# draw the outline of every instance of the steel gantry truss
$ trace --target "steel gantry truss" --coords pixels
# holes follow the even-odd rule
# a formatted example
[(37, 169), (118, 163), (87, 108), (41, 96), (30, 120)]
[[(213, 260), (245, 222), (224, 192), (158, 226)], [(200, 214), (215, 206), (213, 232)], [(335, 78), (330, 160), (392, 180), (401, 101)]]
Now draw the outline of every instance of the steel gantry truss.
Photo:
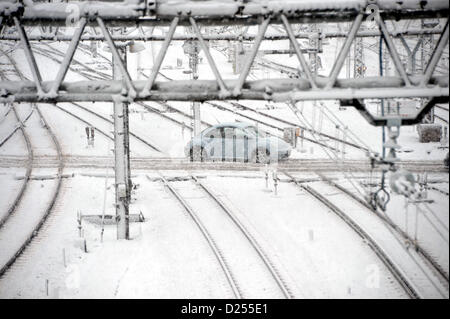
[[(78, 2), (40, 2), (8, 0), (0, 2), (0, 41), (20, 41), (32, 76), (32, 81), (0, 81), (0, 103), (41, 102), (45, 103), (102, 101), (114, 103), (115, 202), (118, 239), (129, 239), (129, 208), (131, 187), (129, 149), (128, 103), (136, 101), (161, 100), (174, 100), (200, 102), (207, 100), (230, 100), (245, 99), (293, 102), (307, 100), (340, 100), (341, 104), (354, 106), (372, 125), (388, 125), (392, 120), (385, 116), (375, 116), (366, 109), (364, 99), (407, 98), (422, 98), (428, 100), (415, 116), (400, 119), (401, 124), (408, 125), (420, 122), (436, 103), (448, 102), (449, 93), (448, 74), (438, 75), (434, 72), (447, 45), (449, 34), (448, 17), (449, 5), (447, 0), (404, 0), (400, 1), (376, 0), (274, 0), (270, 1), (252, 0), (191, 1), (155, 0), (125, 0), (121, 2), (92, 1)], [(195, 71), (192, 80), (161, 82), (155, 81), (171, 42), (178, 40), (197, 40), (216, 80), (197, 80)], [(288, 39), (300, 65), (298, 77), (251, 81), (247, 80), (262, 41)], [(105, 41), (112, 55), (113, 80), (64, 81), (78, 47), (82, 41)], [(363, 66), (363, 37), (382, 37), (399, 76), (361, 77), (365, 74), (359, 70), (354, 78), (342, 79), (338, 77), (353, 44), (355, 48), (356, 67)], [(237, 79), (223, 79), (206, 40), (254, 41)], [(439, 39), (421, 73), (413, 74), (407, 72), (396, 48), (393, 38), (399, 38), (405, 43), (404, 36), (426, 36), (439, 33)], [(134, 80), (127, 71), (125, 46), (132, 41), (163, 41), (147, 80)], [(43, 81), (30, 41), (71, 41), (53, 81)], [(326, 37), (344, 38), (344, 42), (327, 77), (317, 75), (319, 44)], [(448, 18), (443, 28), (389, 31), (385, 21), (404, 19), (419, 20), (429, 18)], [(294, 32), (293, 23), (314, 25), (323, 22), (352, 22), (349, 32), (314, 32), (313, 39), (310, 33)], [(258, 25), (258, 32), (254, 35), (245, 32), (238, 34), (215, 33), (202, 35), (200, 26), (225, 26)], [(168, 26), (168, 32), (161, 36), (145, 33), (143, 27)], [(112, 32), (114, 27), (133, 27), (140, 31), (137, 35)], [(266, 31), (271, 24), (283, 25), (285, 34), (270, 34)], [(378, 27), (377, 31), (362, 29), (363, 21), (374, 19)], [(300, 49), (298, 38), (310, 40), (310, 47), (315, 51)], [(71, 35), (60, 34), (57, 29), (68, 27), (76, 29)], [(175, 33), (178, 26), (189, 27), (193, 34)], [(27, 30), (30, 26), (39, 26), (38, 33)], [(197, 56), (191, 68), (196, 69)]]
[[(128, 0), (121, 2), (102, 2), (98, 1), (24, 4), (12, 1), (0, 3), (0, 17), (2, 29), (7, 28), (16, 32), (12, 34), (2, 34), (0, 40), (20, 40), (34, 81), (0, 81), (0, 102), (45, 102), (49, 103), (83, 101), (127, 102), (155, 100), (168, 100), (191, 101), (248, 99), (297, 102), (304, 100), (339, 100), (365, 111), (364, 99), (399, 98), (425, 98), (430, 99), (414, 118), (406, 119), (405, 122), (419, 122), (425, 108), (431, 108), (435, 103), (448, 101), (449, 94), (448, 75), (435, 75), (434, 71), (448, 42), (449, 33), (448, 20), (443, 28), (431, 30), (389, 31), (386, 25), (386, 20), (438, 18), (448, 18), (449, 5), (447, 0), (431, 0), (427, 1), (409, 0), (398, 1), (378, 0), (315, 1), (311, 0), (235, 1), (191, 1), (179, 2), (175, 5), (169, 0), (148, 1)], [(325, 77), (314, 75), (296, 39), (308, 37), (309, 35), (294, 33), (291, 23), (349, 22), (353, 23), (347, 34), (337, 32), (322, 36), (346, 37), (329, 74)], [(244, 36), (255, 41), (237, 80), (223, 79), (205, 41), (217, 39), (242, 41), (243, 37), (230, 34), (202, 35), (199, 25), (206, 26), (235, 25), (259, 25), (258, 34)], [(156, 81), (163, 60), (171, 42), (182, 39), (198, 39), (216, 80), (175, 80), (167, 82)], [(358, 37), (381, 36), (385, 42), (398, 76), (391, 76), (342, 79), (338, 78), (352, 45)], [(82, 40), (106, 40), (122, 76), (121, 80), (65, 82), (64, 80), (76, 50)], [(247, 77), (263, 40), (288, 38), (298, 59), (303, 77), (248, 81)], [(140, 81), (132, 79), (117, 49), (118, 43), (131, 40), (164, 41), (147, 81)], [(439, 33), (439, 39), (422, 74), (408, 74), (396, 48), (393, 38), (416, 34), (428, 34)], [(43, 81), (29, 41), (46, 39), (57, 40), (71, 41), (54, 81)], [(144, 31), (137, 35), (112, 35), (109, 27), (131, 26), (141, 29), (145, 26), (168, 26), (169, 30), (164, 36), (146, 35)], [(77, 25), (72, 36), (48, 35), (44, 37), (27, 34), (25, 26), (64, 27), (69, 23)], [(282, 24), (286, 33), (282, 35), (265, 34), (270, 24)], [(363, 22), (373, 18), (379, 31), (361, 30)], [(182, 35), (174, 33), (178, 26), (191, 26), (195, 35)], [(93, 35), (86, 31), (88, 26), (100, 28), (102, 35)], [(367, 10), (369, 5), (375, 5), (376, 10)], [(371, 123), (376, 124), (383, 121), (371, 119)], [(366, 111), (365, 117), (372, 116)]]

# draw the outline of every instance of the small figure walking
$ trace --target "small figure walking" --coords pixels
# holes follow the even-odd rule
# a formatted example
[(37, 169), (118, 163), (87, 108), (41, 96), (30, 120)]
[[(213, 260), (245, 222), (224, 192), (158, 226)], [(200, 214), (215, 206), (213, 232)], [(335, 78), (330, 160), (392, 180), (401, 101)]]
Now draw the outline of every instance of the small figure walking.
[(85, 129), (87, 140), (87, 148), (90, 144), (90, 129), (87, 125), (85, 128)]

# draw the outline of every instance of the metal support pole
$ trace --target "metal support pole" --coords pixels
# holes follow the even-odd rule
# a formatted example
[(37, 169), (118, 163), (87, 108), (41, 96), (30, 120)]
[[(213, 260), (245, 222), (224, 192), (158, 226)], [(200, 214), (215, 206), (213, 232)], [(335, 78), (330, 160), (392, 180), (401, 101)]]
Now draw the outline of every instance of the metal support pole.
[[(114, 105), (114, 139), (115, 171), (115, 201), (117, 225), (117, 239), (129, 239), (129, 210), (130, 194), (129, 175), (129, 149), (128, 118), (127, 114), (128, 110), (126, 104), (115, 100)], [(123, 73), (113, 54), (113, 79), (122, 79)], [(123, 55), (122, 48), (117, 50), (120, 55)]]
[[(192, 115), (192, 135), (193, 137), (198, 135), (201, 131), (201, 119), (200, 108), (200, 104), (201, 103), (193, 101), (191, 105)], [(198, 79), (198, 66), (199, 58), (198, 51), (199, 51), (197, 46), (195, 46), (196, 48), (193, 52), (189, 54), (189, 61), (192, 72), (192, 77), (194, 81)]]
[(191, 102), (193, 103), (192, 106), (194, 121), (193, 130), (193, 136), (197, 136), (201, 131), (201, 121), (200, 106), (200, 102)]
[[(199, 102), (193, 101), (191, 105), (192, 115), (192, 135), (193, 137), (198, 135), (201, 131), (201, 123), (200, 104)], [(197, 80), (198, 78), (198, 58), (199, 60), (197, 49), (195, 52), (189, 55), (192, 70), (192, 74), (193, 80)]]

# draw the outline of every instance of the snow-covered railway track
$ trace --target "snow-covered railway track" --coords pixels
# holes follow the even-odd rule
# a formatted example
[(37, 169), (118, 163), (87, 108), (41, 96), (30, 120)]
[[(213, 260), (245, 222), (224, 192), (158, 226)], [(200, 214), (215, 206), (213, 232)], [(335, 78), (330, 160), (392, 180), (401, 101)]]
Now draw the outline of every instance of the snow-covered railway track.
[(322, 180), (326, 182), (330, 185), (335, 189), (341, 192), (368, 210), (368, 212), (379, 218), (401, 236), (404, 242), (410, 243), (414, 243), (414, 248), (420, 256), (421, 255), (430, 266), (433, 267), (434, 271), (441, 276), (441, 281), (445, 282), (448, 287), (449, 281), (449, 275), (447, 271), (434, 259), (431, 253), (430, 253), (404, 231), (396, 224), (386, 215), (384, 213), (373, 208), (365, 201), (354, 194), (344, 187), (338, 184), (332, 180), (323, 175), (324, 174), (317, 173)]
[[(77, 65), (85, 69), (83, 72), (75, 68), (71, 67), (69, 68), (73, 71), (88, 79), (94, 79), (93, 76), (97, 79), (110, 79), (110, 76), (104, 73), (98, 71), (77, 60), (73, 60)], [(33, 49), (37, 54), (61, 63), (62, 61), (54, 57), (55, 54), (61, 58), (63, 58), (65, 54), (58, 50), (49, 46), (51, 49), (44, 49), (34, 45)], [(109, 138), (111, 137), (104, 131), (91, 124), (90, 122), (57, 105), (56, 106), (61, 110), (90, 126), (94, 127), (98, 132)], [(132, 132), (130, 132), (130, 136), (141, 142), (153, 150), (162, 153), (161, 148)], [(147, 109), (162, 116), (163, 118), (168, 119), (184, 127), (187, 127), (184, 123), (156, 111), (141, 101), (136, 103)], [(97, 113), (84, 107), (77, 103), (69, 103), (82, 109), (98, 118), (100, 118), (112, 124), (112, 121)], [(102, 58), (106, 59), (105, 57), (101, 56)], [(193, 128), (188, 127), (189, 129)]]
[(228, 264), (219, 248), (218, 248), (216, 243), (202, 222), (192, 208), (188, 204), (185, 200), (179, 193), (167, 180), (162, 174), (160, 174), (161, 180), (167, 188), (174, 196), (183, 207), (195, 223), (203, 236), (207, 242), (213, 253), (220, 265), (234, 294), (235, 298), (242, 299), (242, 293), (239, 288), (235, 279), (230, 269)]
[(436, 103), (435, 108), (436, 108), (449, 112), (449, 109), (444, 107), (444, 106), (437, 104)]
[[(61, 148), (58, 140), (51, 129), (37, 106), (36, 107), (37, 113), (52, 141), (55, 147), (59, 161), (56, 184), (51, 195), (48, 203), (42, 214), (29, 213), (29, 210), (37, 208), (33, 205), (34, 200), (29, 195), (27, 201), (24, 205), (25, 199), (22, 195), (20, 202), (15, 205), (14, 211), (5, 222), (0, 230), (0, 247), (2, 247), (0, 257), (0, 278), (4, 275), (22, 254), (41, 229), (52, 212), (61, 188), (62, 178), (62, 174), (64, 165)], [(35, 183), (35, 191), (38, 189), (37, 182), (30, 181), (29, 176), (25, 180), (29, 183)], [(35, 192), (34, 196), (38, 195)]]
[[(32, 106), (31, 111), (27, 117), (23, 120), (21, 120), (19, 115), (13, 103), (12, 105), (11, 103), (10, 110), (12, 109), (17, 123), (17, 127), (21, 132), (25, 142), (27, 150), (27, 158), (25, 164), (26, 170), (22, 185), (21, 186), (18, 193), (10, 206), (4, 215), (0, 216), (0, 230), (9, 218), (13, 215), (25, 193), (29, 182), (33, 167), (33, 163), (34, 155), (32, 146), (30, 138), (24, 128), (24, 124), (30, 117), (33, 112), (34, 108)], [(15, 62), (5, 51), (0, 49), (0, 53), (4, 55), (7, 59), (15, 71), (15, 72), (19, 78), (23, 79), (23, 75), (17, 67)], [(12, 137), (17, 130), (15, 129), (1, 142), (0, 146), (2, 146), (8, 139)], [(8, 111), (5, 116), (10, 112)]]
[[(362, 214), (360, 208), (357, 204), (350, 200), (343, 200), (342, 196), (323, 195), (324, 193), (331, 194), (335, 194), (335, 190), (328, 184), (322, 181), (307, 183), (298, 183), (296, 179), (289, 175), (293, 182), (325, 205), (349, 225), (370, 247), (387, 267), (408, 295), (412, 298), (448, 298), (448, 287), (424, 259), (424, 258), (412, 249), (406, 249), (401, 237), (374, 214)], [(310, 185), (314, 183), (314, 188)]]
[(435, 117), (441, 121), (448, 125), (448, 120), (436, 114), (434, 114)]
[(165, 114), (158, 109), (151, 106), (143, 102), (137, 102), (135, 103), (141, 106), (148, 111), (152, 113), (156, 114), (161, 117), (167, 120), (180, 126), (181, 127), (192, 131), (193, 129), (192, 127), (188, 125), (184, 122), (167, 115), (168, 114)]
[[(0, 147), (2, 147), (17, 131), (18, 130), (20, 129), (21, 125), (17, 125), (4, 139), (0, 141)], [(20, 122), (22, 125), (26, 123), (33, 113), (34, 111), (34, 107), (32, 107), (30, 112), (25, 119)]]
[[(210, 245), (221, 265), (237, 298), (265, 297), (288, 298), (294, 298), (293, 294), (270, 259), (255, 239), (234, 214), (217, 196), (210, 188), (194, 176), (190, 175), (190, 179), (176, 188), (166, 177), (160, 175), (162, 181), (189, 214)], [(192, 188), (192, 182), (197, 184)]]
[[(93, 127), (95, 131), (99, 133), (111, 141), (115, 141), (114, 140), (113, 136), (108, 133), (107, 131), (103, 130), (91, 122), (59, 105), (55, 104), (53, 106), (65, 113), (81, 122), (90, 127)], [(130, 135), (138, 140), (154, 151), (162, 153), (159, 147), (154, 146), (154, 145), (142, 138), (131, 132), (130, 131)], [(101, 115), (91, 111), (91, 110), (87, 109), (82, 106), (75, 103), (70, 103), (75, 106), (83, 109), (88, 112), (92, 112), (96, 116), (101, 119), (108, 122), (110, 125), (114, 123)]]
[(214, 193), (212, 189), (204, 183), (199, 180), (194, 176), (192, 177), (195, 181), (204, 191), (226, 214), (234, 224), (245, 237), (254, 249), (262, 261), (283, 294), (287, 299), (294, 298), (294, 297), (290, 289), (272, 262), (256, 240), (248, 230), (240, 221), (237, 217), (235, 213)]
[(438, 187), (428, 185), (427, 188), (428, 189), (432, 190), (444, 195), (449, 196), (449, 192)]
[[(72, 105), (89, 113), (93, 115), (97, 118), (101, 119), (106, 122), (107, 122), (113, 126), (114, 122), (100, 114), (97, 113), (83, 106), (78, 103), (69, 103)], [(161, 148), (157, 146), (152, 142), (150, 142), (130, 131), (130, 136), (141, 142), (145, 145), (151, 149), (160, 153), (162, 153), (162, 152)], [(69, 113), (73, 115), (73, 113), (67, 112)]]
[(5, 214), (0, 217), (0, 230), (10, 216), (13, 214), (21, 200), (26, 190), (32, 171), (33, 165), (33, 151), (31, 145), (30, 139), (28, 135), (23, 126), (23, 122), (20, 119), (16, 109), (13, 104), (12, 108), (16, 119), (19, 126), (18, 126), (26, 143), (28, 156), (26, 162), (26, 170), (24, 179), (19, 191), (17, 195)]
[(103, 130), (102, 130), (95, 126), (90, 122), (78, 116), (56, 104), (54, 104), (55, 107), (67, 114), (75, 118), (81, 122), (89, 126), (94, 128), (94, 130), (112, 141), (113, 141), (113, 137)]
[[(28, 211), (36, 209), (35, 202), (36, 197), (32, 198), (30, 190), (28, 196), (24, 197), (25, 190), (34, 188), (34, 197), (38, 189), (37, 182), (30, 179), (34, 157), (33, 144), (32, 140), (26, 131), (17, 111), (13, 105), (13, 110), (18, 121), (27, 146), (28, 156), (28, 162), (23, 185), (1, 225), (0, 232), (0, 273), (0, 279), (23, 253), (28, 245), (32, 242), (50, 215), (57, 199), (61, 188), (63, 169), (64, 165), (61, 146), (56, 136), (52, 131), (37, 105), (35, 107), (40, 121), (51, 140), (55, 148), (58, 161), (57, 168), (57, 176), (56, 184), (50, 197), (49, 202), (41, 215), (31, 214)], [(14, 69), (16, 74), (21, 80), (25, 79), (17, 64), (5, 51), (0, 52), (7, 58)], [(40, 189), (43, 185), (44, 184), (40, 184)], [(31, 112), (27, 119), (31, 116)]]
[(408, 296), (414, 299), (422, 298), (421, 297), (417, 289), (404, 274), (385, 252), (367, 232), (363, 230), (360, 226), (345, 213), (330, 201), (309, 185), (305, 185), (304, 183), (298, 183), (295, 177), (286, 172), (283, 173), (290, 178), (298, 186), (322, 203), (338, 216), (360, 236), (363, 240), (367, 241), (367, 243), (380, 259), (386, 266), (404, 289)]
[[(210, 246), (221, 266), (234, 293), (237, 298), (265, 297), (288, 298), (294, 298), (293, 294), (270, 259), (254, 238), (233, 213), (214, 193), (211, 189), (192, 175), (185, 189), (180, 186), (176, 188), (167, 178), (160, 174), (163, 183), (177, 199), (193, 220)], [(196, 182), (197, 187), (192, 188), (192, 181)], [(245, 258), (238, 257), (245, 256)]]

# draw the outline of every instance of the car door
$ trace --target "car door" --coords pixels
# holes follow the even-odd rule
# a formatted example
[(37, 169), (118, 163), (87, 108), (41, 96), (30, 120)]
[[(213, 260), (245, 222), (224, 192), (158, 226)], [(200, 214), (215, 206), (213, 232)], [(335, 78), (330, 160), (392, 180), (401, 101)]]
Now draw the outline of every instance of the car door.
[(223, 132), (222, 128), (217, 128), (213, 130), (212, 130), (206, 134), (203, 138), (205, 142), (204, 144), (204, 148), (209, 158), (217, 160), (218, 159), (222, 159), (223, 140), (222, 136), (222, 132)]
[(244, 130), (240, 128), (232, 127), (225, 127), (224, 130), (224, 147), (225, 159), (233, 161), (245, 161), (251, 157), (250, 147), (249, 147), (253, 138)]

